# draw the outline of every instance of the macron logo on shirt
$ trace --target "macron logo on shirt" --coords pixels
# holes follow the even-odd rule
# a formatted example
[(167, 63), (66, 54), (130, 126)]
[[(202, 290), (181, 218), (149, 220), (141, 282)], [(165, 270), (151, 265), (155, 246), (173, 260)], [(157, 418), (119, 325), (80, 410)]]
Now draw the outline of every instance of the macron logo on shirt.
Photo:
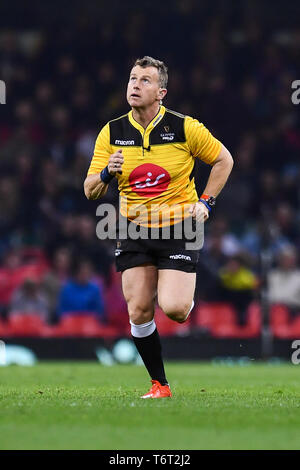
[(115, 140), (115, 144), (118, 145), (126, 146), (135, 145), (135, 141), (133, 140), (117, 140), (119, 139)]
[(178, 255), (170, 255), (169, 258), (174, 259), (182, 259), (191, 261), (191, 257), (186, 255), (180, 254), (176, 254)]

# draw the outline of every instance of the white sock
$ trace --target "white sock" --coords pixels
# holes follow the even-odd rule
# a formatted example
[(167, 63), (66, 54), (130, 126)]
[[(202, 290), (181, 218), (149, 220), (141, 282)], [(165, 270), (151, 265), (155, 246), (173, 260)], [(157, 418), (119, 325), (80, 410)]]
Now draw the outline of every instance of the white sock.
[(151, 321), (146, 323), (137, 325), (131, 322), (131, 320), (130, 319), (131, 328), (131, 332), (132, 336), (139, 338), (141, 338), (149, 336), (154, 332), (156, 328), (156, 323), (155, 325), (154, 317)]
[(191, 307), (184, 320), (185, 321), (186, 321), (195, 304), (194, 305), (194, 301), (193, 299)]

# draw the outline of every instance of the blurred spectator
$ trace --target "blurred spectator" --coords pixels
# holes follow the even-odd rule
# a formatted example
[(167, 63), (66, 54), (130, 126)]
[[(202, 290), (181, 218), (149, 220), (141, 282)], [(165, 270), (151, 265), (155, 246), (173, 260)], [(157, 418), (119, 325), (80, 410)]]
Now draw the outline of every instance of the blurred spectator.
[(56, 318), (57, 299), (63, 285), (68, 279), (70, 275), (71, 261), (71, 255), (70, 251), (66, 248), (62, 247), (55, 252), (53, 258), (52, 269), (43, 277), (42, 286), (44, 292), (48, 300), (50, 313), (49, 318), (50, 323), (54, 322)]
[(105, 305), (107, 306), (107, 319), (109, 324), (118, 328), (124, 331), (129, 327), (128, 316), (127, 304), (123, 295), (122, 288), (122, 277), (121, 273), (116, 271), (115, 266), (113, 266), (111, 270), (111, 276), (110, 281), (108, 285), (106, 283), (104, 290)]
[(270, 304), (282, 304), (289, 308), (291, 314), (300, 314), (300, 270), (297, 264), (297, 253), (295, 247), (291, 246), (285, 246), (281, 251), (278, 257), (278, 266), (269, 272), (267, 280), (268, 290), (268, 300)]
[(245, 326), (247, 310), (251, 302), (253, 301), (255, 292), (258, 285), (258, 280), (252, 271), (247, 267), (242, 255), (236, 255), (228, 260), (224, 267), (222, 267), (219, 273), (221, 290), (221, 297), (223, 301), (231, 303), (236, 310), (239, 324)]
[(89, 216), (82, 216), (77, 219), (77, 237), (75, 243), (75, 247), (76, 253), (79, 253), (95, 265), (98, 274), (107, 280), (109, 279), (111, 265), (113, 261), (111, 254), (107, 251), (107, 246), (103, 241), (98, 239), (96, 235), (95, 224), (94, 219)]
[(13, 292), (16, 287), (15, 278), (15, 274), (21, 265), (21, 256), (17, 250), (12, 250), (6, 254), (2, 265), (0, 269), (0, 312), (4, 318), (6, 317), (11, 297)]
[(287, 242), (289, 241), (293, 244), (297, 242), (299, 237), (299, 228), (296, 220), (294, 211), (290, 205), (286, 203), (281, 203), (276, 207), (275, 218), (275, 225), (277, 232), (277, 237), (283, 239)]
[(44, 234), (45, 238), (45, 242), (47, 254), (50, 259), (54, 256), (55, 251), (61, 247), (65, 247), (72, 251), (74, 247), (74, 243), (76, 236), (77, 219), (75, 215), (71, 213), (64, 216), (60, 222), (55, 228), (55, 232), (53, 231)]
[[(259, 21), (249, 18), (249, 2), (241, 2), (238, 8), (230, 1), (224, 10), (218, 2), (198, 1), (174, 2), (167, 0), (160, 5), (166, 35), (162, 43), (152, 23), (152, 4), (142, 11), (137, 0), (133, 0), (134, 15), (127, 16), (126, 28), (120, 27), (125, 10), (114, 16), (112, 6), (97, 4), (97, 13), (108, 15), (109, 20), (99, 29), (94, 9), (87, 9), (83, 18), (75, 7), (69, 13), (70, 27), (57, 28), (54, 36), (44, 26), (46, 18), (27, 4), (28, 13), (22, 21), (35, 21), (28, 41), (20, 29), (2, 31), (0, 41), (0, 78), (5, 80), (9, 105), (1, 106), (0, 127), (0, 260), (0, 308), (5, 313), (14, 289), (20, 286), (29, 271), (20, 258), (18, 267), (12, 267), (19, 255), (6, 255), (11, 248), (30, 244), (44, 248), (53, 268), (46, 282), (52, 312), (55, 294), (67, 271), (68, 258), (81, 254), (95, 264), (95, 274), (110, 282), (109, 276), (114, 256), (114, 241), (99, 241), (96, 236), (96, 208), (100, 202), (109, 202), (118, 207), (117, 181), (112, 181), (102, 201), (86, 201), (82, 186), (97, 135), (104, 123), (128, 111), (124, 89), (133, 60), (150, 50), (152, 55), (165, 61), (169, 69), (169, 92), (164, 103), (168, 108), (190, 114), (205, 124), (231, 150), (235, 163), (231, 178), (221, 194), (211, 219), (205, 227), (206, 232), (205, 243), (199, 259), (196, 297), (209, 300), (220, 298), (219, 269), (242, 250), (251, 258), (255, 272), (260, 271), (262, 254), (270, 256), (270, 264), (286, 243), (300, 248), (300, 164), (300, 113), (291, 100), (291, 82), (299, 77), (299, 30), (295, 28), (294, 2), (286, 2), (280, 26), (285, 31), (283, 36), (278, 29), (278, 8), (270, 9), (267, 2), (260, 2)], [(210, 169), (196, 161), (195, 180), (199, 196)], [(64, 21), (65, 9), (53, 7), (47, 14), (47, 21)], [(118, 59), (111, 58), (112, 49)]]
[(78, 261), (74, 261), (72, 272), (72, 279), (67, 282), (62, 288), (60, 293), (57, 312), (59, 318), (68, 313), (86, 313), (95, 314), (101, 321), (105, 321), (105, 315), (102, 289), (94, 280), (92, 265), (88, 260), (80, 260)]
[(205, 248), (200, 253), (197, 269), (196, 288), (196, 299), (199, 301), (212, 301), (220, 297), (219, 274), (220, 269), (227, 262), (227, 257), (223, 249), (223, 238), (221, 234), (212, 234), (205, 243)]
[[(228, 256), (233, 256), (241, 251), (241, 243), (239, 239), (230, 229), (229, 224), (229, 220), (222, 215), (217, 215), (217, 213), (208, 228), (207, 244), (208, 248), (210, 244), (210, 237), (219, 237), (220, 249), (223, 255)], [(205, 244), (204, 249), (207, 249)], [(204, 243), (206, 244), (206, 238)]]
[(20, 199), (21, 197), (19, 188), (14, 177), (6, 176), (2, 175), (0, 179), (0, 232), (2, 237), (8, 236), (15, 230), (19, 229), (19, 225), (20, 221), (19, 217), (21, 210), (21, 203)]
[(22, 285), (27, 278), (33, 278), (38, 281), (40, 280), (44, 273), (49, 269), (43, 252), (37, 249), (27, 249), (23, 248), (21, 249), (12, 249), (7, 251), (3, 259), (3, 262), (0, 268), (0, 312), (5, 318), (14, 291)]
[(48, 321), (49, 311), (49, 307), (46, 296), (42, 292), (39, 282), (34, 279), (27, 278), (21, 286), (22, 287), (17, 288), (13, 294), (9, 309), (9, 315), (17, 313), (26, 315), (27, 314), (36, 314), (43, 318), (43, 320)]

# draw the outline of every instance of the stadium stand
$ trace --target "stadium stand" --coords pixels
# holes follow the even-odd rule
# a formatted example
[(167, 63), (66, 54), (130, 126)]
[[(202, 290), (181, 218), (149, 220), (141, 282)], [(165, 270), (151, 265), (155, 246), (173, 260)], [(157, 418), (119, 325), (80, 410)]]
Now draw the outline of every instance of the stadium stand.
[[(106, 27), (99, 28), (93, 7), (80, 16), (76, 8), (72, 9), (67, 25), (58, 8), (45, 17), (41, 9), (29, 10), (20, 29), (14, 16), (0, 15), (0, 78), (6, 82), (9, 105), (1, 106), (0, 127), (0, 335), (97, 335), (128, 334), (127, 308), (123, 298), (120, 280), (114, 271), (114, 241), (99, 241), (95, 233), (97, 201), (86, 201), (82, 185), (91, 158), (96, 135), (106, 121), (128, 111), (124, 95), (129, 67), (137, 56), (150, 52), (168, 63), (170, 78), (166, 106), (198, 118), (230, 149), (235, 161), (233, 172), (206, 226), (205, 242), (200, 254), (194, 311), (186, 325), (174, 325), (158, 311), (157, 321), (162, 334), (180, 334), (197, 327), (216, 337), (258, 337), (261, 331), (262, 319), (260, 303), (262, 290), (271, 282), (270, 272), (277, 270), (281, 252), (288, 247), (295, 254), (300, 249), (300, 159), (300, 120), (298, 108), (291, 102), (291, 82), (300, 78), (300, 34), (291, 2), (284, 7), (290, 11), (279, 25), (275, 6), (270, 8), (262, 4), (257, 15), (242, 1), (235, 10), (234, 2), (223, 9), (220, 2), (166, 2), (160, 6), (165, 29), (176, 30), (172, 44), (160, 40), (147, 10), (140, 10), (137, 22), (131, 19), (126, 29), (122, 27), (122, 12), (115, 16), (112, 7), (105, 7)], [(69, 316), (57, 324), (57, 300), (72, 276), (67, 258), (74, 259), (79, 253), (94, 264), (94, 279), (102, 285), (106, 325), (99, 325), (91, 317)], [(243, 308), (245, 324), (239, 326), (234, 305), (224, 298), (224, 288), (219, 281), (226, 266), (235, 257), (246, 259), (248, 276), (255, 280), (251, 294)], [(27, 279), (35, 279), (49, 302), (49, 316), (46, 323), (39, 315), (11, 312), (12, 297)], [(270, 302), (270, 329), (277, 338), (299, 337), (299, 313), (296, 309), (291, 320), (289, 305), (274, 305)], [(210, 169), (196, 162), (195, 181), (200, 194)], [(118, 197), (114, 181), (102, 201), (118, 205)], [(299, 261), (295, 255), (292, 272), (299, 278)], [(280, 273), (286, 278), (290, 267)], [(70, 255), (57, 255), (62, 251)]]

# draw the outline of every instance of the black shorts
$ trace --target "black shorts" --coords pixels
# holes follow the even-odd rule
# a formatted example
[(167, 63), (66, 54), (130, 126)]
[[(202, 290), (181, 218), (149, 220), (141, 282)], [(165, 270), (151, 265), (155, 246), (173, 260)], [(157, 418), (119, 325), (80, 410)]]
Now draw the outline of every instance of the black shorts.
[[(120, 237), (120, 232), (117, 228), (117, 242), (115, 252), (116, 270), (122, 272), (127, 269), (138, 266), (144, 263), (150, 263), (154, 265), (159, 269), (173, 269), (192, 273), (196, 272), (196, 268), (199, 256), (199, 249), (186, 249), (186, 243), (192, 243), (194, 239), (188, 238), (184, 235), (180, 239), (175, 238), (176, 228), (176, 224), (170, 227), (170, 237), (167, 239), (162, 238), (162, 229), (160, 228), (150, 232), (149, 229), (142, 228), (147, 235), (147, 238), (141, 238), (133, 239), (127, 236), (125, 239)], [(195, 230), (195, 222), (191, 219), (191, 225), (193, 230)]]

